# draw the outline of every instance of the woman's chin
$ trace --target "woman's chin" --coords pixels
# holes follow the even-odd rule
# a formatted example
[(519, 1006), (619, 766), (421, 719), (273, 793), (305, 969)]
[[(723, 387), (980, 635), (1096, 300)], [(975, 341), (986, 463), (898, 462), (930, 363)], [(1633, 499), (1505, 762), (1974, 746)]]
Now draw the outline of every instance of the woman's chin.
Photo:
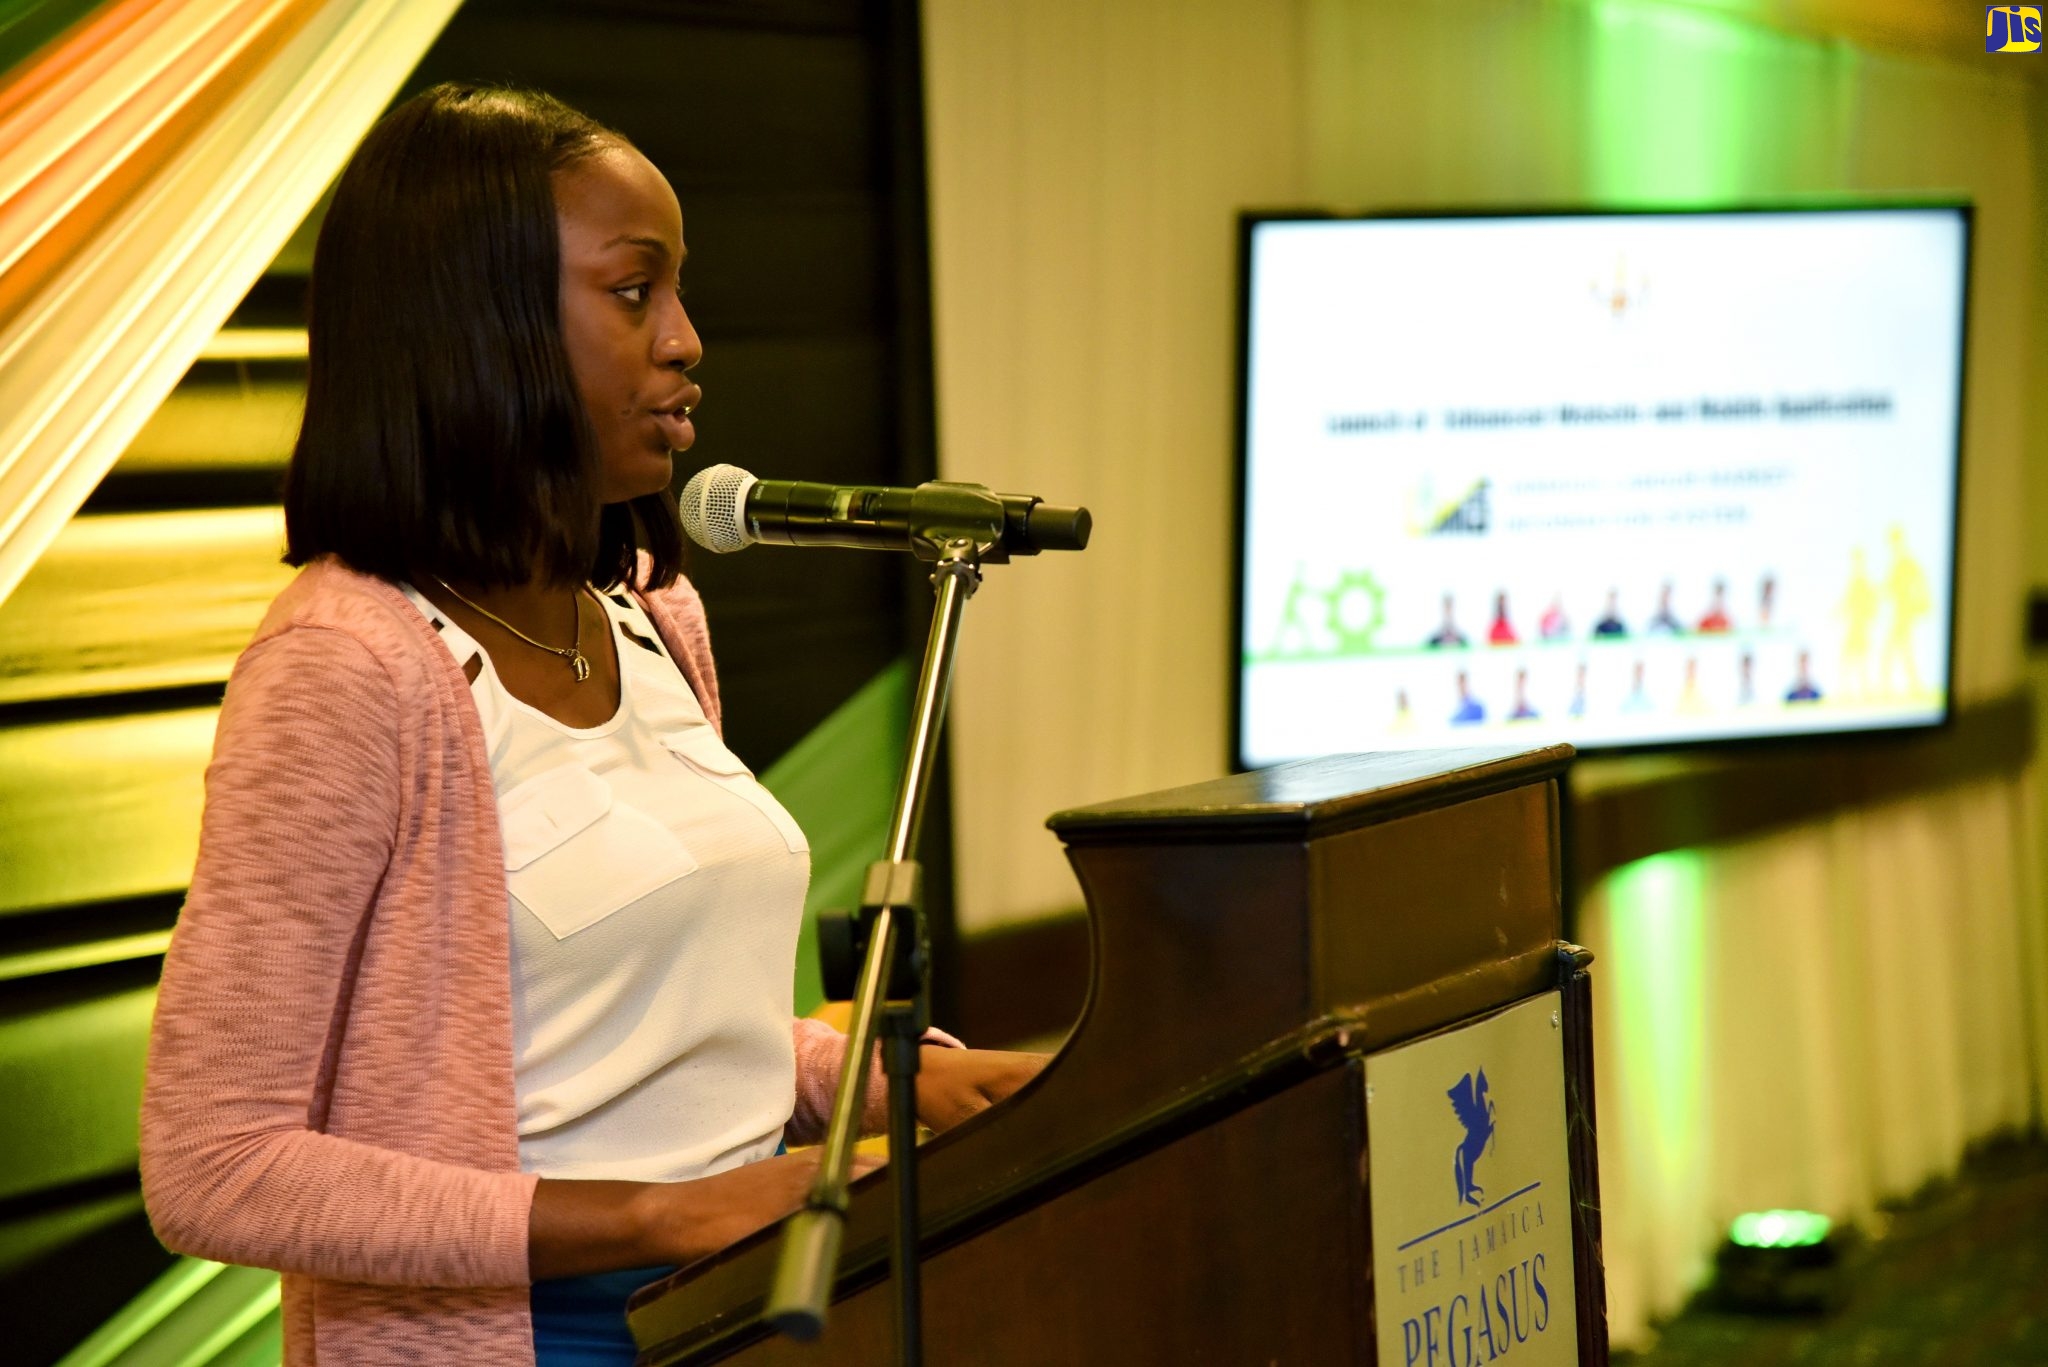
[(605, 472), (602, 502), (609, 504), (626, 502), (636, 498), (667, 491), (672, 487), (676, 451), (663, 451), (657, 454), (650, 450), (636, 454), (630, 462), (611, 462)]

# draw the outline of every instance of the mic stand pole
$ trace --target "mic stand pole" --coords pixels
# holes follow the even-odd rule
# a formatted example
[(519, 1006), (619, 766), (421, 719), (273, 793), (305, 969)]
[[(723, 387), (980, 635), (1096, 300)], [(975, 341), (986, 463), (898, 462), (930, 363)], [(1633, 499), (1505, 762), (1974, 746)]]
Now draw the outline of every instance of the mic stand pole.
[(896, 1199), (891, 1273), (896, 1294), (898, 1364), (919, 1367), (922, 1361), (921, 1281), (918, 1257), (915, 1078), (919, 1069), (920, 1038), (928, 1024), (928, 949), (921, 909), (921, 869), (914, 856), (950, 684), (959, 626), (966, 601), (979, 585), (981, 559), (992, 548), (980, 534), (940, 534), (919, 540), (922, 554), (936, 553), (931, 578), (937, 599), (912, 717), (911, 732), (885, 859), (869, 865), (861, 906), (851, 928), (856, 946), (864, 928), (866, 941), (845, 1056), (820, 1167), (804, 1208), (788, 1221), (764, 1317), (792, 1339), (813, 1340), (822, 1332), (845, 1225), (852, 1156), (863, 1111), (868, 1067), (878, 1033), (884, 1038), (884, 1068), (889, 1084), (889, 1172)]

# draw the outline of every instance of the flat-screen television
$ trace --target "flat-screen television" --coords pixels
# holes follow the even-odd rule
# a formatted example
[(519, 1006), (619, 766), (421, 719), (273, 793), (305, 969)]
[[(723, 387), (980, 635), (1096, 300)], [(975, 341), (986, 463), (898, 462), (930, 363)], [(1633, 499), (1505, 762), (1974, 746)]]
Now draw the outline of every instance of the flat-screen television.
[(1348, 217), (1246, 214), (1242, 226), (1235, 754), (1243, 768), (1333, 752), (1564, 740), (1591, 751), (1938, 726), (1949, 718), (1969, 208), (1949, 207)]

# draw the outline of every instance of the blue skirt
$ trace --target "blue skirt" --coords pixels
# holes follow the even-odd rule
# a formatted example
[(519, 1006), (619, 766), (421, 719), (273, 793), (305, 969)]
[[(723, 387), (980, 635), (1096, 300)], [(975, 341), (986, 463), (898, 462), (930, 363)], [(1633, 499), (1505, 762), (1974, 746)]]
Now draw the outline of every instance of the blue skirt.
[[(535, 1282), (531, 1285), (531, 1306), (537, 1367), (630, 1367), (639, 1352), (625, 1319), (626, 1302), (635, 1291), (676, 1271), (674, 1266), (655, 1266)], [(779, 1143), (775, 1156), (787, 1153), (787, 1143)]]
[(530, 1291), (537, 1367), (630, 1367), (638, 1351), (625, 1320), (626, 1301), (634, 1291), (675, 1271), (671, 1266), (657, 1266), (535, 1282)]

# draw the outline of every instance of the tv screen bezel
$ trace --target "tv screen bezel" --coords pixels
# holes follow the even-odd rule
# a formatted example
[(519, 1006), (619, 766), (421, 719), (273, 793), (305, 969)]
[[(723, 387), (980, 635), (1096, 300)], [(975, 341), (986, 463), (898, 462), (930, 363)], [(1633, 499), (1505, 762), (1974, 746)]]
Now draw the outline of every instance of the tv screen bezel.
[(1475, 220), (1622, 217), (1700, 218), (1763, 215), (1935, 211), (1956, 213), (1962, 226), (1961, 293), (1957, 342), (1957, 399), (1951, 482), (1951, 530), (1943, 709), (1935, 720), (1821, 730), (1771, 731), (1737, 737), (1676, 738), (1635, 744), (1577, 746), (1582, 757), (1617, 757), (1678, 752), (1732, 754), (1806, 744), (1863, 744), (1875, 739), (1923, 736), (1952, 728), (1956, 711), (1956, 632), (1964, 563), (1961, 533), (1966, 448), (1969, 336), (1974, 278), (1975, 203), (1967, 198), (1904, 198), (1816, 203), (1796, 201), (1703, 206), (1512, 207), (1393, 209), (1348, 212), (1322, 209), (1242, 210), (1237, 217), (1232, 576), (1229, 683), (1230, 766), (1240, 772), (1249, 770), (1244, 751), (1245, 563), (1249, 444), (1249, 376), (1253, 240), (1260, 225), (1400, 221), (1470, 222)]

